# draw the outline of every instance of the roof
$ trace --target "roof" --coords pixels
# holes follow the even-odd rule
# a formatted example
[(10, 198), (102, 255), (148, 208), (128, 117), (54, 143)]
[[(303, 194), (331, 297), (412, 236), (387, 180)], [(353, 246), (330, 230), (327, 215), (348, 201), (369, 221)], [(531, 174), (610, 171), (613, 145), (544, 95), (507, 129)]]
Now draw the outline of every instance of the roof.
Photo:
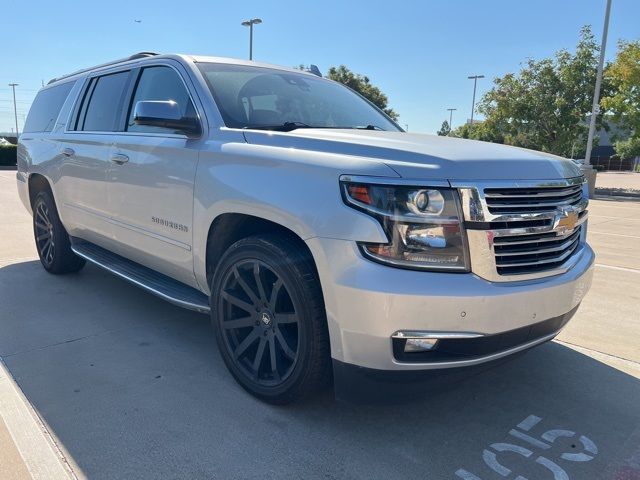
[(305, 71), (262, 62), (258, 62), (228, 57), (205, 56), (199, 55), (167, 54), (159, 54), (152, 52), (140, 52), (127, 57), (82, 69), (50, 80), (47, 85), (71, 78), (78, 75), (100, 69), (110, 67), (132, 63), (149, 58), (178, 58), (187, 59), (196, 63), (220, 63), (252, 66), (275, 69), (292, 72), (314, 75), (315, 74)]
[(292, 67), (286, 67), (279, 65), (263, 62), (259, 62), (229, 57), (206, 56), (200, 55), (182, 55), (197, 63), (220, 63), (238, 65), (242, 65), (268, 68), (299, 73), (303, 73), (315, 76), (314, 74), (304, 70), (300, 70)]

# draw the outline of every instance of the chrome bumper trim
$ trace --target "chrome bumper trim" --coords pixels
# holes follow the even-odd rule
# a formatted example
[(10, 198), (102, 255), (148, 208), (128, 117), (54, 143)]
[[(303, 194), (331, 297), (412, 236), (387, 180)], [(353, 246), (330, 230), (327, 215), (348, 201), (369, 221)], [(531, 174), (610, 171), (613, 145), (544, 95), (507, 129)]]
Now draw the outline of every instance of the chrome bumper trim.
[[(417, 368), (425, 370), (434, 369), (440, 369), (460, 367), (468, 367), (500, 359), (528, 349), (553, 339), (561, 330), (556, 331), (556, 332), (512, 348), (492, 354), (467, 360), (444, 361), (438, 362), (412, 363), (411, 366)], [(406, 365), (406, 363), (397, 361), (394, 358), (393, 363), (399, 365)]]
[(465, 339), (483, 337), (483, 334), (470, 332), (434, 332), (426, 331), (404, 330), (395, 331), (391, 336), (391, 338), (396, 339)]

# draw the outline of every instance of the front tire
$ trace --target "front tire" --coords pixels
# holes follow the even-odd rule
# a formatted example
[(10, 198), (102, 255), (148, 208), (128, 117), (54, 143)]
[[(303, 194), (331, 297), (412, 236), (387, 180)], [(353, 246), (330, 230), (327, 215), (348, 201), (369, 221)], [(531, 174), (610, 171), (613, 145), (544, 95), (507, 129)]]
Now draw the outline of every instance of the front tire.
[(269, 403), (284, 404), (301, 399), (325, 385), (330, 378), (330, 364), (329, 341), (322, 293), (315, 269), (308, 252), (296, 242), (284, 235), (253, 236), (236, 242), (225, 252), (213, 277), (211, 292), (211, 315), (219, 349), (228, 368), (240, 385), (253, 395)]
[(54, 202), (49, 192), (41, 191), (37, 195), (33, 203), (33, 227), (36, 246), (40, 260), (45, 270), (53, 274), (65, 274), (79, 271), (85, 264), (85, 260), (77, 256), (71, 249), (69, 236), (61, 222)]

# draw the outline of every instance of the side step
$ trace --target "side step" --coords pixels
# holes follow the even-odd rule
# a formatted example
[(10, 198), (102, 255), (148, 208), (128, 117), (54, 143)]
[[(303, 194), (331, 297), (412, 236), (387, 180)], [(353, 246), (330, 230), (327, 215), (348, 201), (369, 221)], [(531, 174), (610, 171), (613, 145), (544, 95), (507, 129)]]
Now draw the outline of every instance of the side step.
[(71, 248), (77, 255), (98, 266), (167, 301), (175, 305), (202, 313), (209, 314), (210, 310), (208, 297), (203, 293), (171, 278), (91, 243), (78, 239), (74, 239)]

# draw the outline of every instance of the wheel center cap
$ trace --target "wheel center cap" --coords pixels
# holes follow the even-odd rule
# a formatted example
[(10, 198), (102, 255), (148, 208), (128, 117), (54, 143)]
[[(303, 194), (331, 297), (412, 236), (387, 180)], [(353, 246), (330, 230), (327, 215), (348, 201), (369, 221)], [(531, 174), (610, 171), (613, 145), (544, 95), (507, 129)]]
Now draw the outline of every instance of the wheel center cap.
[(271, 314), (267, 312), (263, 312), (261, 315), (261, 321), (265, 327), (267, 327), (271, 326), (273, 320)]

